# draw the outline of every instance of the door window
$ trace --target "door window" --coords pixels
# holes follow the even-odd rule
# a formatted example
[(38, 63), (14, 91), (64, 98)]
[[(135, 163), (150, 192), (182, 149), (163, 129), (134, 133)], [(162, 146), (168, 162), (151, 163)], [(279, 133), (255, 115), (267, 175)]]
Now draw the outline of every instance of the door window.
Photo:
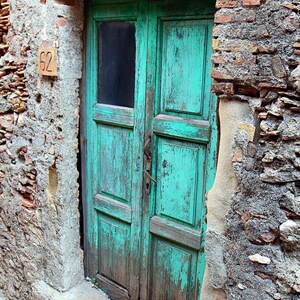
[(135, 37), (135, 25), (129, 22), (115, 21), (107, 21), (99, 24), (99, 55), (98, 98), (100, 103), (134, 108), (135, 75), (135, 58), (136, 54)]

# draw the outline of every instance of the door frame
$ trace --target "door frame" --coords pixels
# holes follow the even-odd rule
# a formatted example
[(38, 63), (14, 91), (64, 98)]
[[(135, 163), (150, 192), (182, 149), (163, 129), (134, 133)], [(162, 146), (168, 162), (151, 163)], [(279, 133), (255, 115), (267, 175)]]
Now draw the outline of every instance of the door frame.
[[(90, 244), (91, 237), (88, 233), (88, 227), (93, 225), (93, 220), (88, 217), (88, 212), (91, 208), (87, 200), (91, 195), (90, 179), (91, 175), (88, 172), (88, 166), (90, 163), (91, 158), (87, 153), (89, 146), (94, 147), (89, 143), (88, 134), (92, 125), (92, 122), (88, 122), (88, 106), (90, 103), (89, 98), (87, 95), (92, 88), (91, 83), (91, 69), (89, 68), (91, 57), (91, 53), (95, 46), (95, 39), (93, 40), (89, 31), (91, 27), (91, 19), (89, 15), (90, 6), (98, 0), (87, 0), (84, 4), (85, 26), (83, 32), (83, 70), (80, 91), (80, 134), (80, 187), (82, 208), (83, 232), (84, 266), (85, 276), (89, 276), (94, 269), (92, 264), (91, 255), (96, 255)], [(208, 146), (207, 167), (206, 171), (207, 177), (206, 192), (212, 188), (215, 177), (218, 151), (218, 143), (219, 139), (218, 132), (218, 126), (217, 107), (218, 109), (217, 97), (211, 93), (212, 100), (210, 109), (211, 113), (209, 120), (211, 123), (211, 139)], [(202, 245), (204, 250), (205, 237), (205, 233), (207, 229), (207, 224), (205, 220), (203, 223), (203, 240)], [(206, 217), (206, 204), (204, 204), (203, 216)], [(209, 60), (209, 68), (212, 69), (212, 64)], [(210, 18), (214, 18), (212, 14)], [(207, 255), (203, 251), (204, 256)], [(214, 0), (208, 0), (214, 2)]]

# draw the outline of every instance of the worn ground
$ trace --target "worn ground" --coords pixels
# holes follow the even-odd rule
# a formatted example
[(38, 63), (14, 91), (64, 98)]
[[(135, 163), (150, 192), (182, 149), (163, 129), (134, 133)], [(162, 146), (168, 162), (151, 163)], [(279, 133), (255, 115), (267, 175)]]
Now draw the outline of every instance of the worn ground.
[[(40, 284), (37, 299), (57, 300), (108, 300), (109, 298), (100, 290), (92, 285), (90, 282), (84, 281), (83, 283), (68, 291), (63, 293), (58, 292), (52, 288), (45, 284)], [(7, 300), (2, 291), (0, 291), (0, 300)]]

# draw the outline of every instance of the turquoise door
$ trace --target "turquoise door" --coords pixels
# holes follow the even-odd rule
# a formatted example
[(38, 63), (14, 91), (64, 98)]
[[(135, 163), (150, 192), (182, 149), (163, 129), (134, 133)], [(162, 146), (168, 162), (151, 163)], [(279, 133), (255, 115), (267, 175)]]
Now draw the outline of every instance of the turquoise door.
[(86, 130), (87, 147), (86, 244), (87, 273), (114, 299), (199, 299), (204, 266), (205, 194), (212, 184), (215, 164), (215, 103), (210, 90), (212, 16), (214, 5), (212, 0), (209, 5), (204, 1), (158, 1), (102, 0), (90, 4), (88, 21)]

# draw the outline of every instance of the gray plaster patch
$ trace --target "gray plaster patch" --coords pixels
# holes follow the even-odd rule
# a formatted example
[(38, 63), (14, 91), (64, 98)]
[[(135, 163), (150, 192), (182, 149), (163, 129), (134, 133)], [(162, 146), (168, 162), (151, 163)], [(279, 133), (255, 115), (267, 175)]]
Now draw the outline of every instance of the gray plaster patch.
[(223, 260), (224, 255), (223, 251), (227, 246), (227, 241), (225, 237), (212, 231), (208, 231), (206, 238), (206, 251), (211, 254), (207, 258), (207, 265), (210, 275), (210, 282), (213, 288), (218, 289), (223, 288), (225, 283), (226, 283), (227, 277), (226, 269), (225, 264)]

